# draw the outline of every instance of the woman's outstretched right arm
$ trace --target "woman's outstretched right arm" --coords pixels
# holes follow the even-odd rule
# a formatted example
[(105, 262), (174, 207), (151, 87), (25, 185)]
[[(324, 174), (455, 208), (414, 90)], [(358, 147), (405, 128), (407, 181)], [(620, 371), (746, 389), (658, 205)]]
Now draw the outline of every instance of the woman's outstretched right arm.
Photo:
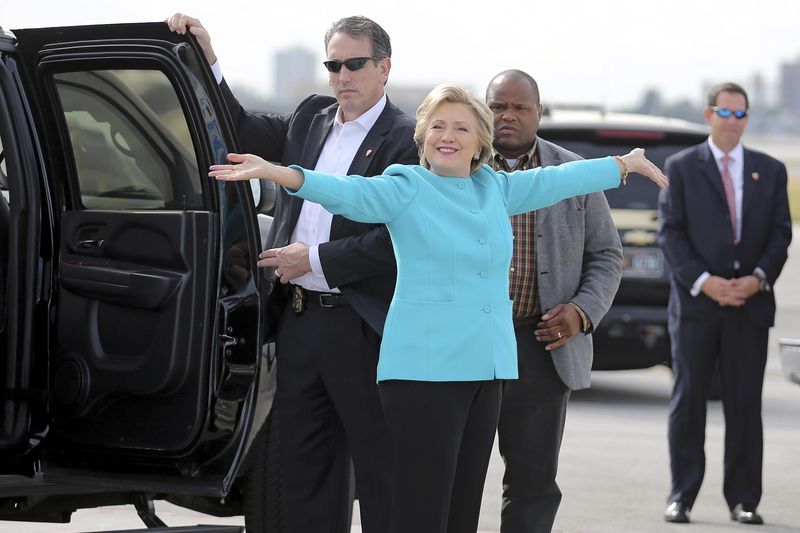
[(256, 179), (265, 179), (295, 191), (301, 188), (304, 183), (304, 176), (301, 171), (270, 163), (259, 157), (251, 154), (243, 154), (229, 153), (228, 158), (232, 164), (212, 165), (210, 169), (209, 176), (221, 181), (232, 181)]

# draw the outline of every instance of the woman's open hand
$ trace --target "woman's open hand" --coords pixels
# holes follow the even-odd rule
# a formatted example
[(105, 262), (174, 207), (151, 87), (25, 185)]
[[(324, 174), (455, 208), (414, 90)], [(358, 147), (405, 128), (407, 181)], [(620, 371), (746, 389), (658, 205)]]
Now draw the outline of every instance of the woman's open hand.
[(256, 179), (266, 179), (293, 190), (299, 190), (304, 182), (304, 175), (301, 171), (285, 167), (268, 162), (256, 155), (229, 153), (227, 157), (234, 164), (214, 165), (210, 167), (209, 177), (222, 181), (234, 181)]
[(670, 184), (667, 178), (658, 167), (645, 157), (645, 150), (641, 148), (636, 148), (621, 158), (627, 165), (628, 172), (635, 172), (646, 176), (657, 185), (661, 188), (665, 188)]
[(269, 167), (275, 165), (272, 165), (260, 157), (250, 154), (243, 154), (229, 153), (227, 157), (234, 164), (212, 165), (210, 168), (209, 176), (222, 181), (236, 181), (262, 178), (265, 179), (271, 179), (269, 175)]

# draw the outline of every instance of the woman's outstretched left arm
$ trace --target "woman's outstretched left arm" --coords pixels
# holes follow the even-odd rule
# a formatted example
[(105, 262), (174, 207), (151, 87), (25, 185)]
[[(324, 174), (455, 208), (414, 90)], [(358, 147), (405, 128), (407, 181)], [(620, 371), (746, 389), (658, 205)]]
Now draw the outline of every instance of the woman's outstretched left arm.
[(662, 189), (668, 185), (668, 180), (660, 170), (644, 156), (644, 150), (638, 148), (623, 156), (619, 156), (588, 160), (574, 161), (555, 166), (508, 173), (499, 173), (506, 200), (506, 204), (509, 214), (515, 214), (547, 207), (569, 197), (586, 194), (616, 187), (625, 182), (629, 173), (637, 173), (646, 176)]

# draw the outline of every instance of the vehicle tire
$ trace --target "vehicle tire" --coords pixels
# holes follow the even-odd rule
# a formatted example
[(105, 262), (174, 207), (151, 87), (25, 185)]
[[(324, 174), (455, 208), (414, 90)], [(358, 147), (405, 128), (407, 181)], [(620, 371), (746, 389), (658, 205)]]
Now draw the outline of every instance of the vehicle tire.
[(246, 533), (283, 533), (287, 532), (286, 521), (286, 505), (279, 466), (279, 456), (278, 451), (279, 433), (276, 413), (272, 411), (267, 419), (253, 443), (248, 459), (248, 465), (244, 477), (243, 491), (245, 523)]

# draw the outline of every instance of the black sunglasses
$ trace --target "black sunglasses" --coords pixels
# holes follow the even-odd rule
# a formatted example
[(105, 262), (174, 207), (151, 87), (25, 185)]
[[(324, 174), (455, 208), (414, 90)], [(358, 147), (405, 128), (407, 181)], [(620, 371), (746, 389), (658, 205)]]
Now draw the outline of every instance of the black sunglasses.
[(736, 111), (726, 108), (722, 108), (714, 106), (708, 107), (721, 118), (728, 118), (734, 116), (739, 120), (745, 118), (748, 114), (748, 110), (736, 110)]
[(333, 60), (329, 60), (322, 63), (328, 71), (332, 73), (339, 73), (343, 65), (350, 71), (356, 71), (362, 69), (368, 60), (378, 60), (383, 59), (378, 57), (358, 57), (352, 58), (343, 61)]

